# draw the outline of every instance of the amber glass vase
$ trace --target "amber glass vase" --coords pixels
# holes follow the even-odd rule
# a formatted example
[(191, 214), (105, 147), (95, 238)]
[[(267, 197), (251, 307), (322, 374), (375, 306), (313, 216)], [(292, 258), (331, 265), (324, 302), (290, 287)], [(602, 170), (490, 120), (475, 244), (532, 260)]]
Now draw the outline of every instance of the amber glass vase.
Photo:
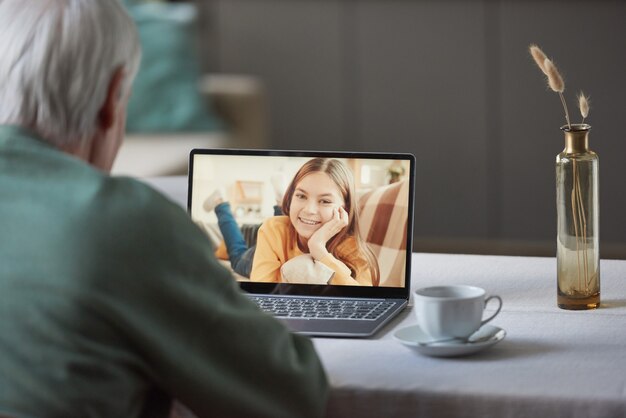
[(565, 149), (556, 157), (557, 225), (557, 303), (560, 308), (579, 310), (598, 308), (600, 302), (600, 265), (599, 242), (599, 162), (597, 154), (589, 149), (589, 132), (591, 128), (587, 123), (561, 127), (565, 135)]

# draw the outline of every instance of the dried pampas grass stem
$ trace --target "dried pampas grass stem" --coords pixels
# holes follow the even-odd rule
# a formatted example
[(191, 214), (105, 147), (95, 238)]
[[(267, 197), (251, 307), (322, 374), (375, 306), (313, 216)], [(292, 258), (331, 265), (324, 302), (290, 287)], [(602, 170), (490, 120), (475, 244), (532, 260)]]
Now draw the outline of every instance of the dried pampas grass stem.
[(582, 117), (582, 122), (580, 123), (584, 123), (585, 118), (587, 117), (589, 113), (590, 105), (589, 98), (585, 96), (585, 94), (581, 91), (578, 96), (578, 100), (580, 112)]
[(530, 53), (538, 67), (542, 70), (543, 73), (547, 75), (546, 69), (545, 68), (544, 63), (547, 58), (547, 57), (543, 52), (537, 45), (533, 44), (529, 46), (529, 49)]
[(550, 59), (546, 58), (544, 61), (544, 66), (548, 80), (549, 87), (555, 92), (562, 93), (565, 88), (563, 79), (555, 65), (554, 65)]
[(546, 58), (544, 61), (544, 66), (546, 75), (547, 75), (549, 87), (555, 92), (559, 93), (560, 98), (565, 112), (566, 122), (567, 120), (568, 129), (571, 129), (571, 126), (568, 109), (563, 95), (565, 88), (564, 82), (562, 77), (555, 65), (554, 65), (550, 59)]

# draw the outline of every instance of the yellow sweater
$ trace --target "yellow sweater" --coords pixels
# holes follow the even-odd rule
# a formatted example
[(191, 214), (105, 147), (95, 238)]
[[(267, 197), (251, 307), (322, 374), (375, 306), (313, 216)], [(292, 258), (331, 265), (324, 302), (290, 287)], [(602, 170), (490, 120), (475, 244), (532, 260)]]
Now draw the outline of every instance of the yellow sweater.
[[(250, 280), (264, 282), (281, 282), (280, 268), (287, 261), (304, 253), (298, 247), (295, 233), (287, 216), (275, 216), (265, 221), (259, 229)], [(354, 238), (350, 237), (338, 245), (334, 255), (329, 255), (318, 261), (329, 267), (335, 272), (329, 284), (344, 285), (359, 285), (372, 286), (372, 276), (369, 264), (366, 259), (359, 251)], [(340, 260), (349, 260), (354, 264), (356, 270), (353, 275), (351, 270)]]

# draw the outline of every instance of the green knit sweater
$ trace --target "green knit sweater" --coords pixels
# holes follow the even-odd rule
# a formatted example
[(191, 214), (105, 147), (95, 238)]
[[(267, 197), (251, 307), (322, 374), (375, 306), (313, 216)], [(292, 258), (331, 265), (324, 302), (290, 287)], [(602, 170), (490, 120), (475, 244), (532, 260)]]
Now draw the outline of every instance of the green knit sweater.
[(216, 261), (209, 241), (191, 221), (185, 211), (146, 185), (132, 179), (111, 177), (52, 147), (18, 127), (0, 126), (0, 413), (18, 418), (151, 417), (166, 416), (172, 397), (181, 401), (199, 416), (242, 417), (315, 417), (324, 413), (327, 385), (325, 375), (310, 340), (287, 331), (279, 322), (258, 310), (240, 291), (231, 274)]

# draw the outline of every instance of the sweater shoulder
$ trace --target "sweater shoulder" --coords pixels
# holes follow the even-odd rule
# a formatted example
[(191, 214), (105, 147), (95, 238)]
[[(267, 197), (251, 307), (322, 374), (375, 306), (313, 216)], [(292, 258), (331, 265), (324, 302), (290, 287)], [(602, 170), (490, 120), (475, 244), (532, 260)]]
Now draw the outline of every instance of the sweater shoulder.
[(291, 223), (289, 217), (284, 215), (280, 216), (274, 216), (264, 221), (260, 228), (263, 232), (268, 234), (275, 235), (279, 234), (284, 235), (289, 232)]

